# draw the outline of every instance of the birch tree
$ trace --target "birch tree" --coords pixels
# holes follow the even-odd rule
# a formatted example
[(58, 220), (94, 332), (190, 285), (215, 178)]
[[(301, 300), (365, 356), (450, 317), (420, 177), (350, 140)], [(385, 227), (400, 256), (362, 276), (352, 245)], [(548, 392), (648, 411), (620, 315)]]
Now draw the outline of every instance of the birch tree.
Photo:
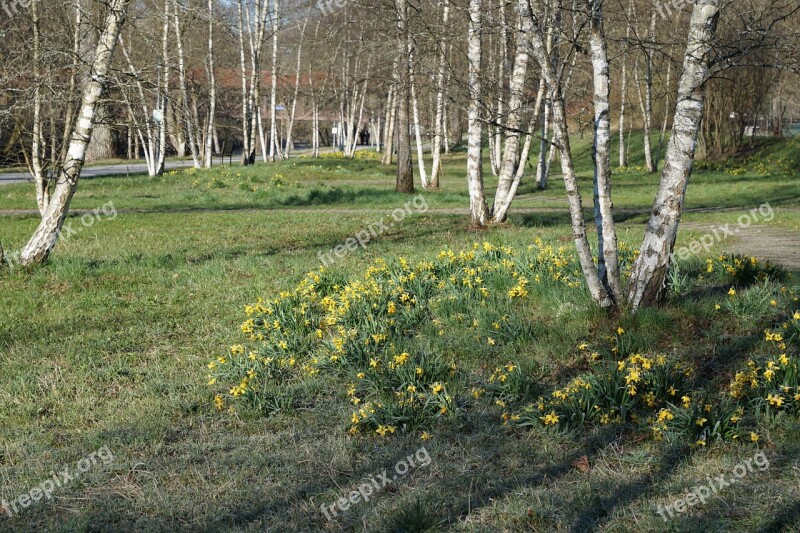
[(623, 44), (623, 50), (621, 54), (621, 63), (622, 61), (621, 74), (620, 103), (619, 128), (619, 153), (618, 166), (622, 168), (627, 167), (627, 161), (625, 145), (625, 123), (627, 104), (627, 80), (628, 76), (627, 69), (627, 59), (626, 55), (628, 51), (631, 32), (631, 20), (633, 9), (633, 0), (630, 0), (626, 18), (625, 19), (626, 28), (625, 35), (625, 40)]
[(593, 151), (594, 167), (594, 202), (595, 220), (598, 238), (598, 267), (600, 279), (609, 294), (617, 303), (623, 299), (619, 268), (617, 237), (613, 215), (611, 195), (611, 167), (610, 144), (611, 137), (610, 118), (610, 71), (603, 15), (603, 0), (589, 0), (590, 20), (590, 45), (593, 73), (595, 130)]
[[(309, 15), (306, 15), (302, 27), (298, 44), (296, 66), (294, 88), (289, 119), (287, 124), (286, 141), (285, 155), (288, 159), (290, 153), (293, 149), (293, 133), (297, 110), (298, 99), (299, 95), (302, 63), (302, 54), (305, 34), (309, 19)], [(309, 83), (312, 83), (309, 78)]]
[(468, 52), (468, 88), (469, 96), (468, 119), (468, 142), (467, 175), (470, 200), (470, 220), (472, 226), (480, 227), (486, 225), (489, 219), (489, 213), (484, 190), (482, 152), (482, 134), (481, 109), (482, 87), (481, 80), (482, 58), (482, 0), (470, 0), (469, 9)]
[(187, 83), (187, 77), (183, 44), (183, 34), (181, 26), (180, 17), (181, 12), (184, 8), (177, 0), (173, 0), (173, 15), (176, 43), (176, 47), (178, 54), (178, 62), (179, 84), (182, 102), (181, 114), (185, 127), (187, 139), (194, 168), (198, 169), (202, 167), (198, 152), (198, 144), (196, 141), (196, 135), (199, 134), (199, 126), (196, 122), (194, 114), (190, 108), (189, 101), (189, 93)]
[(411, 154), (410, 125), (410, 79), (410, 63), (407, 55), (409, 46), (408, 13), (408, 0), (395, 0), (397, 15), (397, 55), (399, 63), (396, 73), (395, 83), (397, 98), (397, 122), (395, 135), (397, 136), (397, 170), (396, 191), (403, 193), (414, 193), (413, 167)]
[[(434, 135), (432, 145), (432, 166), (429, 187), (433, 189), (438, 189), (440, 185), (441, 166), (441, 155), (444, 132), (445, 87), (446, 81), (447, 59), (447, 47), (444, 43), (440, 43), (438, 72), (437, 77), (436, 112), (434, 123)], [(442, 19), (442, 31), (446, 30), (449, 22), (450, 6), (449, 0), (443, 0), (442, 5), (443, 10)]]
[(656, 27), (656, 14), (655, 10), (651, 13), (650, 24), (647, 33), (647, 40), (643, 47), (642, 52), (644, 59), (644, 81), (641, 80), (637, 60), (634, 70), (634, 74), (643, 122), (643, 143), (646, 170), (651, 173), (656, 172), (657, 166), (653, 156), (651, 141), (653, 106), (653, 50)]
[(719, 15), (719, 0), (696, 0), (693, 8), (688, 39), (678, 93), (672, 133), (667, 150), (659, 188), (641, 248), (631, 276), (628, 300), (633, 309), (655, 304), (662, 298), (683, 207), (687, 185), (692, 171), (699, 130), (704, 108), (704, 87), (708, 78), (713, 41)]
[(410, 66), (409, 83), (411, 91), (411, 100), (413, 116), (413, 122), (415, 133), (415, 141), (417, 153), (421, 184), (424, 189), (428, 189), (428, 179), (425, 166), (419, 109), (416, 86), (414, 54), (415, 52), (413, 43), (409, 39), (409, 60)]
[(593, 258), (589, 241), (587, 236), (582, 197), (577, 184), (577, 177), (575, 172), (569, 135), (565, 103), (560, 80), (562, 69), (556, 69), (551, 55), (555, 54), (555, 49), (549, 54), (543, 37), (545, 30), (541, 24), (556, 24), (553, 20), (547, 22), (541, 13), (533, 13), (534, 21), (534, 28), (531, 34), (531, 53), (539, 64), (546, 82), (552, 107), (554, 136), (554, 146), (558, 148), (561, 158), (561, 168), (568, 199), (572, 229), (578, 257), (589, 292), (594, 301), (604, 308), (612, 307), (614, 303), (601, 280)]
[(205, 142), (203, 165), (206, 168), (212, 168), (213, 140), (215, 129), (215, 124), (216, 102), (217, 98), (216, 89), (216, 79), (214, 59), (214, 0), (208, 0), (207, 4), (208, 14), (208, 42), (207, 71), (209, 78), (209, 104), (207, 121), (206, 125)]
[[(277, 87), (278, 65), (278, 37), (280, 25), (280, 19), (279, 0), (273, 0), (272, 29), (272, 47), (270, 109), (270, 134), (269, 161), (274, 161), (278, 158), (283, 159), (283, 156), (280, 142), (278, 138), (277, 111)], [(269, 0), (261, 0), (266, 4)]]
[(519, 24), (517, 40), (517, 47), (512, 75), (510, 82), (510, 96), (506, 121), (506, 138), (501, 161), (498, 183), (492, 212), (493, 222), (498, 223), (504, 222), (513, 199), (512, 189), (517, 175), (518, 162), (520, 143), (520, 134), (521, 116), (529, 57), (528, 51), (529, 47), (528, 36), (532, 32), (533, 23), (528, 0), (519, 0), (518, 4), (519, 16)]
[(85, 159), (87, 147), (91, 139), (98, 102), (106, 86), (114, 50), (123, 24), (127, 15), (130, 0), (110, 0), (107, 13), (91, 64), (89, 77), (83, 88), (81, 109), (77, 120), (73, 128), (66, 157), (58, 173), (58, 178), (49, 204), (36, 231), (21, 252), (20, 259), (21, 264), (28, 265), (46, 260), (56, 243), (78, 183)]

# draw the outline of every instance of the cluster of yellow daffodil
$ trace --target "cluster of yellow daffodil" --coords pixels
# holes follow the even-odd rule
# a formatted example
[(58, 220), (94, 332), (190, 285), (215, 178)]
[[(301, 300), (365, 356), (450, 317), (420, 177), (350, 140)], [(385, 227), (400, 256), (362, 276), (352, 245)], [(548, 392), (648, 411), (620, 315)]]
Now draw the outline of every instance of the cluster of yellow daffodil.
[[(514, 362), (494, 366), (514, 354), (518, 338), (527, 343), (533, 336), (525, 308), (533, 293), (555, 287), (570, 288), (582, 285), (582, 274), (571, 247), (554, 247), (538, 239), (524, 251), (485, 242), (460, 251), (443, 249), (433, 261), (411, 262), (404, 258), (375, 260), (361, 276), (350, 278), (324, 268), (307, 274), (293, 289), (247, 306), (241, 330), (247, 341), (208, 363), (208, 384), (214, 388), (214, 406), (220, 410), (244, 404), (271, 412), (291, 407), (295, 392), (322, 373), (342, 385), (340, 398), (356, 408), (345, 428), (351, 434), (386, 436), (419, 431), (422, 438), (430, 438), (429, 430), (478, 401), (500, 406), (502, 423), (576, 429), (594, 421), (600, 424), (646, 422), (656, 438), (682, 432), (705, 444), (712, 437), (709, 427), (730, 439), (740, 436), (736, 426), (745, 416), (724, 403), (710, 404), (689, 387), (693, 369), (661, 355), (634, 353), (636, 345), (620, 326), (607, 344), (593, 349), (587, 341), (578, 347), (582, 356), (594, 365), (591, 371), (529, 403), (541, 393), (542, 383), (536, 383)], [(781, 410), (800, 401), (800, 389), (785, 382), (790, 368), (797, 380), (796, 362), (785, 346), (800, 334), (800, 311), (779, 328), (765, 333), (765, 341), (778, 352), (737, 375), (731, 388), (732, 399), (743, 398), (755, 390), (772, 410)], [(463, 349), (494, 358), (492, 366), (473, 375), (461, 371), (454, 363)], [(760, 265), (750, 259), (728, 258), (718, 275), (737, 276)], [(635, 253), (627, 250), (623, 263), (627, 265)], [(706, 269), (717, 275), (714, 262)]]
[[(736, 400), (745, 400), (756, 409), (761, 408), (770, 413), (785, 411), (800, 415), (800, 360), (797, 355), (797, 338), (793, 336), (794, 341), (793, 345), (788, 344), (782, 331), (765, 330), (764, 335), (764, 354), (747, 361), (746, 368), (737, 372), (729, 387), (729, 395)], [(796, 323), (800, 320), (800, 312), (794, 312), (789, 321)], [(788, 323), (783, 323), (783, 329), (790, 329)]]
[[(647, 356), (637, 353), (617, 361), (601, 361), (599, 352), (591, 350), (589, 343), (583, 342), (578, 347), (580, 353), (589, 355), (591, 361), (597, 363), (591, 372), (572, 379), (566, 386), (554, 389), (548, 397), (540, 396), (538, 401), (524, 406), (518, 415), (503, 413), (503, 423), (517, 419), (519, 427), (537, 425), (569, 429), (579, 429), (591, 422), (606, 425), (612, 423), (638, 422), (642, 414), (646, 415), (654, 409), (661, 407), (660, 423), (664, 421), (664, 414), (672, 404), (678, 400), (682, 391), (687, 391), (687, 379), (692, 373), (692, 369), (673, 361), (662, 355)], [(611, 345), (617, 347), (616, 337), (625, 335), (620, 327)]]
[[(509, 306), (528, 298), (531, 284), (552, 283), (574, 288), (581, 285), (582, 276), (571, 247), (554, 247), (538, 240), (523, 252), (486, 242), (474, 244), (471, 250), (442, 250), (435, 260), (412, 264), (402, 256), (391, 262), (380, 258), (368, 267), (363, 276), (348, 280), (324, 268), (307, 274), (293, 290), (282, 292), (272, 299), (262, 299), (244, 308), (246, 319), (240, 328), (251, 346), (236, 345), (228, 356), (208, 364), (210, 387), (224, 387), (214, 398), (214, 404), (221, 411), (229, 400), (258, 404), (265, 390), (276, 392), (321, 373), (355, 376), (345, 388), (346, 397), (359, 408), (350, 427), (351, 432), (367, 431), (390, 436), (392, 429), (428, 428), (436, 418), (452, 414), (456, 403), (447, 391), (455, 374), (451, 353), (444, 358), (446, 339), (442, 339), (441, 351), (423, 352), (416, 348), (414, 337), (429, 331), (437, 337), (444, 337), (447, 330), (476, 331), (475, 341), (495, 350), (527, 331), (525, 325), (514, 323)], [(492, 397), (520, 386), (518, 366), (510, 363), (499, 368), (486, 385)], [(408, 347), (401, 352), (394, 351), (400, 344)], [(454, 389), (467, 390), (464, 383)]]

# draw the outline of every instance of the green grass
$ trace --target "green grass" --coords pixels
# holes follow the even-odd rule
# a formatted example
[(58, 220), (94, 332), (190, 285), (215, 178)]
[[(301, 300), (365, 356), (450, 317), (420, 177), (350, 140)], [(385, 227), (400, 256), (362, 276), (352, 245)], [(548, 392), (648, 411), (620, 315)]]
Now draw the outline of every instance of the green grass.
[[(72, 207), (91, 210), (111, 201), (120, 212), (60, 243), (47, 266), (0, 273), (0, 498), (11, 499), (105, 445), (116, 457), (111, 465), (97, 467), (12, 519), (0, 515), (0, 530), (115, 531), (329, 531), (352, 530), (387, 531), (773, 531), (800, 521), (798, 479), (800, 436), (797, 419), (783, 416), (763, 423), (760, 443), (772, 465), (665, 525), (656, 513), (657, 505), (669, 503), (754, 454), (757, 446), (724, 444), (705, 449), (653, 442), (625, 424), (563, 433), (537, 428), (522, 430), (501, 425), (499, 406), (469, 408), (455, 421), (432, 429), (433, 438), (424, 443), (432, 462), (328, 523), (320, 509), (421, 447), (418, 434), (349, 438), (346, 422), (351, 412), (336, 376), (321, 377), (309, 403), (268, 417), (216, 412), (204, 365), (242, 340), (243, 305), (291, 288), (319, 263), (316, 257), (403, 204), (408, 198), (393, 192), (392, 170), (370, 161), (304, 160), (205, 174), (179, 173), (154, 180), (143, 177), (90, 179), (82, 182)], [(484, 240), (523, 249), (536, 238), (570, 247), (563, 189), (554, 175), (551, 190), (542, 193), (524, 185), (508, 225), (476, 233), (468, 230), (465, 216), (447, 211), (466, 207), (463, 152), (446, 160), (442, 192), (424, 194), (433, 212), (413, 216), (334, 266), (344, 277), (359, 275), (375, 258), (405, 256), (411, 261), (432, 259), (445, 244), (456, 250)], [(728, 289), (700, 279), (702, 263), (689, 269), (692, 285), (662, 308), (621, 319), (635, 349), (661, 352), (695, 364), (708, 387), (727, 383), (775, 322), (765, 311), (720, 320), (713, 310)], [(594, 309), (582, 290), (553, 287), (533, 294), (522, 318), (534, 325), (534, 335), (515, 344), (517, 362), (546, 384), (562, 383), (587, 369), (575, 346), (583, 340), (601, 345), (620, 323)], [(701, 170), (691, 179), (688, 208), (725, 208), (731, 211), (687, 214), (687, 221), (723, 223), (767, 201), (779, 211), (772, 225), (798, 229), (798, 180), (779, 171), (762, 176), (757, 163), (738, 177), (724, 170)], [(620, 211), (622, 241), (637, 246), (659, 178), (631, 169), (615, 176), (615, 203)], [(451, 347), (468, 372), (484, 376), (510, 357), (470, 345), (470, 335), (454, 333)], [(9, 251), (20, 248), (38, 223), (35, 215), (2, 216), (1, 244)], [(0, 210), (35, 209), (30, 185), (0, 186)], [(587, 140), (576, 144), (584, 192), (590, 189)], [(583, 473), (572, 464), (586, 454), (591, 472)], [(798, 149), (788, 144), (769, 148), (789, 157)], [(789, 279), (787, 290), (797, 292), (798, 282)], [(225, 187), (207, 187), (216, 177)]]

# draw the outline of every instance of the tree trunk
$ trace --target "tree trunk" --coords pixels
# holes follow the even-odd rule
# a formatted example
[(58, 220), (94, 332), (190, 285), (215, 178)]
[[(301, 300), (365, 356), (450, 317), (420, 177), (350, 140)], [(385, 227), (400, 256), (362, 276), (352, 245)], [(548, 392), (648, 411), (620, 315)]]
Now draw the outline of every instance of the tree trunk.
[(49, 205), (37, 229), (21, 253), (20, 261), (24, 266), (45, 261), (55, 245), (69, 209), (69, 205), (76, 190), (85, 158), (87, 148), (92, 137), (94, 119), (100, 97), (105, 88), (113, 54), (121, 28), (126, 17), (130, 0), (111, 0), (108, 13), (99, 39), (91, 66), (91, 74), (84, 85), (81, 109), (77, 122), (74, 126), (66, 159), (60, 173), (61, 178), (56, 185)]
[[(536, 185), (541, 190), (546, 190), (548, 187), (547, 156), (548, 150), (549, 120), (551, 113), (551, 101), (548, 94), (547, 98), (544, 103), (542, 114), (542, 119), (540, 141), (540, 150), (538, 156), (536, 175)], [(550, 87), (546, 92), (550, 92)]]
[[(544, 106), (539, 157), (537, 165), (536, 180), (537, 187), (541, 190), (548, 189), (549, 170), (550, 166), (549, 159), (549, 152), (552, 152), (554, 148), (547, 141), (549, 134), (549, 123), (552, 113), (552, 102), (550, 98), (553, 88), (548, 85), (547, 90), (547, 97), (545, 101)], [(546, 47), (547, 56), (550, 61), (551, 67), (555, 73), (558, 64), (559, 46), (559, 42), (557, 33), (558, 29), (557, 26), (560, 21), (557, 14), (555, 19), (554, 27), (548, 28)]]
[[(270, 137), (269, 160), (273, 162), (278, 158), (283, 159), (281, 145), (278, 138), (277, 111), (276, 108), (277, 104), (278, 46), (278, 42), (279, 18), (280, 14), (279, 7), (279, 0), (273, 0), (274, 4), (273, 21), (272, 51), (270, 109)], [(263, 0), (265, 3), (269, 0)]]
[(214, 0), (208, 0), (208, 14), (209, 18), (208, 31), (208, 62), (207, 66), (209, 78), (209, 107), (205, 142), (204, 163), (204, 168), (211, 168), (213, 163), (213, 145), (216, 135), (215, 121), (216, 105), (216, 81), (213, 50), (214, 44), (213, 36), (214, 22)]
[(469, 105), (468, 111), (469, 133), (467, 166), (468, 184), (470, 199), (470, 221), (472, 226), (481, 227), (487, 225), (489, 214), (484, 190), (482, 156), (482, 124), (480, 115), (482, 92), (481, 78), (482, 58), (482, 0), (470, 0), (469, 9), (468, 53), (469, 71), (468, 77)]
[(625, 116), (627, 105), (627, 62), (626, 55), (628, 50), (631, 31), (631, 21), (633, 14), (633, 0), (630, 0), (626, 20), (626, 33), (623, 53), (622, 54), (621, 87), (620, 92), (621, 98), (619, 124), (619, 167), (627, 167), (627, 162), (625, 136)]
[(250, 142), (250, 124), (251, 110), (249, 104), (245, 49), (244, 36), (245, 31), (244, 22), (244, 4), (245, 0), (240, 0), (237, 4), (238, 10), (238, 23), (241, 80), (242, 84), (242, 140), (243, 144), (242, 157), (242, 165), (248, 165), (251, 163), (250, 158), (251, 149)]
[(164, 171), (167, 146), (167, 136), (169, 123), (167, 117), (169, 108), (171, 103), (169, 98), (170, 86), (169, 45), (169, 0), (164, 0), (164, 11), (162, 25), (162, 60), (160, 65), (158, 83), (159, 94), (157, 104), (159, 108), (161, 119), (158, 123), (158, 146), (156, 157), (156, 163), (154, 169), (154, 175), (162, 175)]
[(194, 168), (199, 169), (201, 165), (197, 150), (198, 145), (195, 136), (196, 132), (199, 132), (199, 126), (195, 123), (193, 114), (190, 107), (183, 46), (183, 36), (180, 23), (180, 8), (182, 8), (177, 0), (173, 0), (173, 11), (176, 40), (178, 56), (178, 70), (180, 78), (180, 87), (182, 102), (182, 108), (181, 112), (186, 131), (187, 141), (192, 159)]
[(536, 28), (531, 35), (531, 48), (533, 57), (537, 60), (548, 85), (553, 113), (554, 144), (558, 147), (561, 157), (561, 167), (568, 198), (573, 235), (579, 260), (591, 297), (603, 308), (611, 307), (613, 303), (600, 279), (593, 258), (589, 241), (586, 234), (586, 226), (583, 211), (582, 198), (577, 185), (577, 178), (575, 173), (567, 124), (565, 104), (552, 55), (556, 54), (555, 45), (549, 55), (540, 28)]
[(398, 16), (397, 27), (397, 37), (398, 41), (397, 50), (399, 62), (398, 74), (396, 80), (398, 104), (397, 121), (398, 157), (397, 168), (396, 191), (403, 193), (414, 193), (413, 166), (411, 153), (410, 122), (410, 93), (409, 89), (410, 65), (407, 55), (409, 44), (408, 21), (408, 0), (396, 0)]
[(409, 39), (410, 48), (409, 51), (410, 65), (410, 78), (411, 96), (416, 145), (421, 184), (423, 189), (427, 189), (429, 185), (425, 165), (420, 121), (419, 116), (418, 102), (416, 90), (414, 57), (413, 52), (413, 48)]
[[(396, 95), (396, 89), (393, 83), (388, 92), (385, 115), (386, 119), (384, 126), (384, 141), (382, 165), (390, 165), (392, 162), (394, 147), (394, 138), (393, 134), (395, 123)], [(393, 79), (397, 76), (396, 67)]]
[[(31, 5), (31, 11), (33, 34), (33, 68), (35, 80), (34, 95), (34, 109), (31, 157), (31, 164), (36, 190), (37, 205), (41, 216), (45, 213), (49, 200), (49, 186), (47, 178), (43, 170), (41, 155), (43, 151), (42, 120), (42, 100), (40, 87), (41, 45), (39, 19), (39, 0), (34, 0)], [(55, 143), (55, 138), (51, 138), (51, 142)]]
[[(441, 43), (437, 80), (436, 113), (434, 128), (434, 136), (432, 144), (432, 168), (429, 187), (432, 189), (438, 189), (440, 185), (442, 142), (443, 144), (445, 86), (447, 59), (447, 49), (445, 43)], [(443, 28), (447, 28), (449, 21), (450, 4), (449, 0), (443, 0)]]
[(652, 48), (655, 37), (656, 11), (654, 11), (651, 16), (648, 45), (644, 52), (645, 68), (644, 91), (644, 96), (642, 93), (642, 85), (639, 75), (638, 63), (635, 67), (635, 78), (643, 120), (643, 138), (645, 162), (647, 170), (651, 173), (656, 172), (657, 167), (653, 157), (653, 152), (650, 138), (652, 130), (652, 111), (653, 69)]
[(293, 132), (296, 115), (297, 105), (300, 86), (300, 80), (302, 61), (302, 52), (305, 33), (308, 22), (308, 16), (306, 16), (302, 27), (298, 44), (297, 59), (296, 67), (295, 84), (289, 120), (287, 127), (285, 156), (288, 158), (290, 153), (293, 149)]
[(527, 37), (532, 30), (532, 19), (528, 0), (519, 0), (520, 25), (517, 38), (517, 50), (510, 85), (510, 95), (506, 125), (507, 131), (505, 144), (501, 162), (498, 184), (492, 211), (494, 224), (505, 222), (513, 197), (510, 193), (515, 180), (519, 157), (521, 112), (528, 67), (529, 56), (528, 52), (529, 44)]
[(595, 220), (598, 238), (598, 268), (600, 279), (608, 292), (616, 302), (622, 301), (622, 290), (619, 270), (617, 237), (613, 215), (613, 206), (611, 198), (611, 166), (610, 143), (611, 138), (610, 117), (610, 70), (602, 10), (603, 0), (591, 0), (591, 29), (590, 44), (593, 72), (595, 122), (594, 145), (593, 154), (595, 167), (594, 174), (594, 202)]
[(692, 171), (699, 129), (704, 112), (704, 86), (708, 79), (710, 55), (719, 14), (719, 0), (697, 0), (693, 8), (689, 34), (670, 141), (667, 150), (659, 188), (645, 236), (631, 278), (629, 302), (634, 309), (655, 305), (662, 299), (683, 207), (686, 190)]
[(98, 122), (96, 125), (92, 141), (87, 149), (86, 158), (87, 162), (93, 162), (115, 158), (116, 154), (114, 147), (112, 134), (110, 126), (102, 121), (107, 120), (107, 111), (102, 105), (98, 105), (97, 110)]
[(532, 146), (533, 134), (537, 126), (545, 94), (545, 90), (546, 86), (544, 76), (540, 76), (540, 81), (538, 90), (529, 125), (527, 131), (526, 138), (521, 151), (512, 189), (509, 194), (514, 198), (518, 186), (524, 174), (529, 158), (530, 150)]

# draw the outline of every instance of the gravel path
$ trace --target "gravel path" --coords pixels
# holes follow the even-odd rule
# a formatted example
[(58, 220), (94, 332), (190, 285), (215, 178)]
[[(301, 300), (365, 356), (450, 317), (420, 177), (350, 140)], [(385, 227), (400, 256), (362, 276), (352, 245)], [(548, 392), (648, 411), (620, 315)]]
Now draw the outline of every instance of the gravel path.
[[(731, 236), (720, 243), (724, 250), (743, 255), (754, 256), (760, 259), (779, 264), (792, 271), (800, 271), (800, 235), (797, 231), (784, 228), (759, 225), (755, 225), (748, 228), (735, 227), (732, 223), (728, 229), (736, 234)], [(709, 224), (687, 223), (682, 225), (682, 229), (700, 233), (713, 234), (716, 228), (718, 234), (725, 233), (718, 229), (721, 225)]]

